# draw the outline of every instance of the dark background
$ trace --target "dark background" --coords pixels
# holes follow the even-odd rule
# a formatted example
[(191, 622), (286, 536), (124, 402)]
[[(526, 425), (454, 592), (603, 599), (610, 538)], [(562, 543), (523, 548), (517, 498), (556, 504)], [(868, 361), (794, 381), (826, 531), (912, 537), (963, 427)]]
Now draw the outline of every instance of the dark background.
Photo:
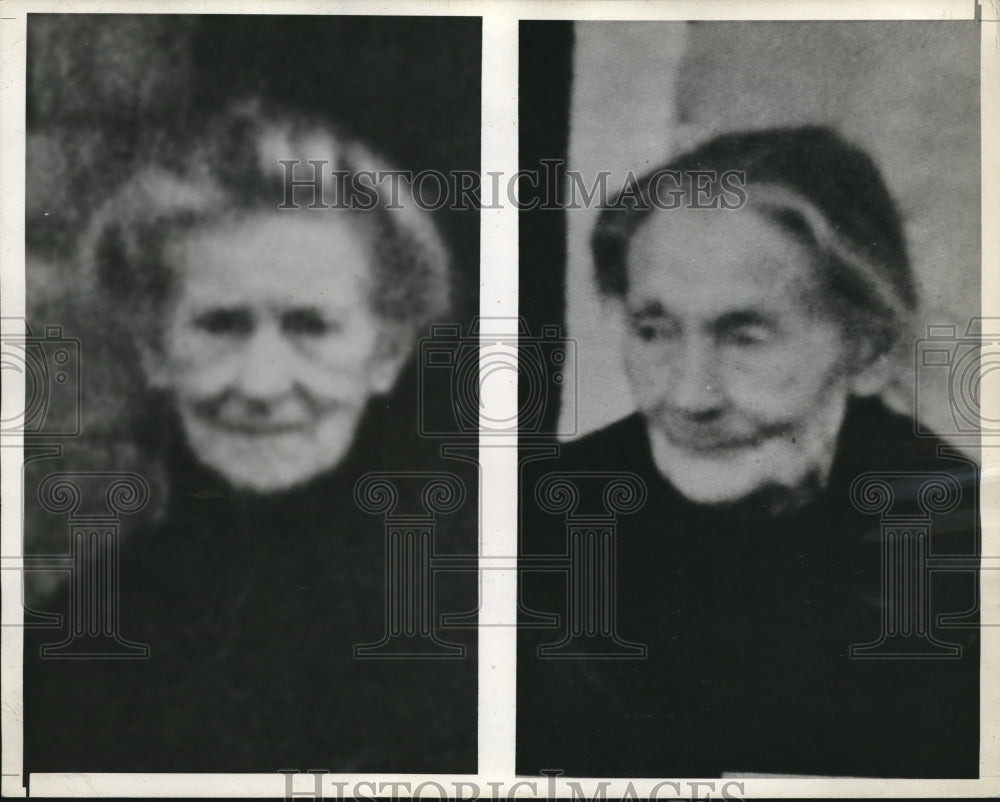
[[(110, 193), (152, 140), (181, 136), (191, 123), (223, 107), (230, 99), (253, 93), (327, 117), (364, 140), (402, 169), (480, 169), (481, 22), (478, 18), (131, 15), (34, 15), (29, 16), (27, 121), (28, 129), (28, 245), (48, 257), (71, 257), (74, 240), (89, 211)], [(460, 279), (457, 307), (476, 309), (478, 277), (478, 215), (472, 212), (437, 215), (453, 251)]]
[[(570, 88), (572, 79), (573, 23), (566, 21), (521, 21), (519, 28), (519, 168), (545, 177), (546, 173), (542, 160), (567, 159), (569, 137)], [(539, 336), (543, 325), (559, 325), (565, 338), (566, 216), (563, 210), (536, 208), (519, 212), (519, 312), (532, 335)], [(548, 383), (545, 406), (538, 425), (537, 434), (556, 432), (560, 410), (560, 384)], [(531, 386), (523, 372), (519, 386), (519, 404), (524, 409)], [(522, 182), (520, 196), (523, 203), (530, 204), (534, 196), (526, 182)], [(552, 196), (539, 186), (539, 205), (552, 204)]]
[[(154, 449), (142, 439), (157, 427), (147, 420), (148, 401), (134, 351), (106, 301), (94, 295), (79, 269), (78, 242), (91, 214), (155, 148), (183, 142), (206, 116), (249, 94), (327, 118), (340, 129), (365, 141), (395, 167), (406, 170), (480, 170), (481, 19), (416, 17), (30, 14), (28, 22), (27, 101), (26, 279), (29, 326), (36, 337), (53, 325), (80, 342), (80, 400), (60, 388), (53, 392), (45, 430), (57, 430), (79, 402), (83, 427), (75, 438), (34, 438), (63, 446), (59, 460), (41, 459), (26, 468), (26, 498), (32, 498), (34, 483), (53, 470), (136, 471), (153, 484), (153, 499), (141, 516), (157, 517), (165, 494), (157, 489), (161, 469)], [(454, 274), (453, 309), (449, 321), (466, 325), (479, 311), (479, 212), (444, 210), (432, 213), (451, 251)], [(404, 370), (393, 396), (385, 400), (387, 435), (402, 453), (438, 448), (438, 442), (421, 442), (417, 432), (417, 372), (415, 358)], [(27, 506), (27, 552), (62, 553), (65, 549), (65, 522)], [(430, 398), (432, 404), (451, 405), (447, 391)]]

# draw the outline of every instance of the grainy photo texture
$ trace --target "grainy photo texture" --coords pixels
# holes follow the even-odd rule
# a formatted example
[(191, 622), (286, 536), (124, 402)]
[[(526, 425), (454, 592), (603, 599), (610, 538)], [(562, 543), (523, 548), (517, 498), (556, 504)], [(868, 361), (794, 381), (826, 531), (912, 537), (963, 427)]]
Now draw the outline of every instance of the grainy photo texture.
[[(475, 772), (477, 764), (477, 664), (474, 631), (467, 625), (444, 628), (443, 616), (466, 617), (476, 609), (477, 487), (476, 457), (445, 458), (439, 440), (420, 437), (420, 417), (452, 408), (449, 384), (427, 389), (418, 381), (418, 344), (435, 326), (467, 321), (478, 309), (478, 220), (474, 209), (443, 208), (418, 191), (414, 175), (479, 171), (480, 20), (473, 18), (28, 15), (27, 318), (22, 351), (41, 403), (26, 412), (24, 738), (26, 772)], [(450, 555), (465, 569), (437, 577), (428, 566), (432, 554)]]
[(549, 138), (522, 149), (522, 168), (554, 155), (568, 165), (557, 212), (523, 211), (522, 254), (544, 251), (566, 268), (560, 280), (535, 281), (522, 260), (522, 293), (533, 292), (529, 324), (560, 324), (574, 344), (576, 373), (550, 417), (549, 440), (524, 442), (521, 461), (521, 560), (517, 767), (523, 775), (555, 770), (586, 777), (695, 777), (768, 776), (974, 778), (979, 776), (979, 556), (980, 352), (992, 341), (979, 314), (979, 30), (973, 22), (522, 23), (522, 75), (538, 67), (543, 52), (562, 58), (560, 76), (522, 101), (522, 133), (544, 120)]

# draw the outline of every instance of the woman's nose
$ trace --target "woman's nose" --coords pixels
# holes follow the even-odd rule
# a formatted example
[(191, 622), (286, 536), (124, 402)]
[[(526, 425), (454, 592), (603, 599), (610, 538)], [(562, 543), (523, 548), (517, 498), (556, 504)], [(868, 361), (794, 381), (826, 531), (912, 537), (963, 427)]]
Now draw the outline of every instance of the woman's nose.
[(719, 366), (716, 354), (710, 343), (700, 340), (693, 340), (685, 344), (681, 353), (670, 371), (668, 391), (674, 409), (687, 415), (698, 417), (718, 412), (723, 405), (724, 395), (719, 379)]
[(291, 391), (295, 382), (295, 355), (277, 326), (268, 324), (258, 327), (246, 342), (240, 353), (234, 380), (234, 389), (248, 399), (267, 400), (281, 397)]

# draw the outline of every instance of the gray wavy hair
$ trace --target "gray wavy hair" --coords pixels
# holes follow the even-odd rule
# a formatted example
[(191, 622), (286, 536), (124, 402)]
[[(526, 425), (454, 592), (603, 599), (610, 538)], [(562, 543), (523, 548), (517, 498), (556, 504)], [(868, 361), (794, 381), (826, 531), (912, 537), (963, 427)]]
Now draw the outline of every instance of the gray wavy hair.
[[(189, 147), (164, 149), (131, 175), (93, 216), (81, 244), (85, 268), (95, 287), (115, 300), (133, 334), (156, 343), (165, 306), (171, 298), (177, 279), (164, 254), (167, 243), (197, 228), (214, 225), (251, 213), (293, 214), (284, 203), (288, 187), (285, 160), (308, 172), (309, 161), (323, 161), (324, 176), (343, 176), (343, 186), (353, 186), (358, 173), (392, 170), (392, 166), (357, 139), (344, 135), (333, 126), (303, 114), (267, 106), (257, 99), (236, 103), (189, 139)], [(295, 214), (348, 215), (370, 247), (372, 275), (370, 307), (392, 334), (397, 347), (409, 348), (432, 321), (446, 314), (450, 306), (450, 255), (428, 211), (417, 207), (404, 174), (390, 193), (381, 183), (365, 182), (366, 209), (359, 204), (312, 210), (303, 204)]]

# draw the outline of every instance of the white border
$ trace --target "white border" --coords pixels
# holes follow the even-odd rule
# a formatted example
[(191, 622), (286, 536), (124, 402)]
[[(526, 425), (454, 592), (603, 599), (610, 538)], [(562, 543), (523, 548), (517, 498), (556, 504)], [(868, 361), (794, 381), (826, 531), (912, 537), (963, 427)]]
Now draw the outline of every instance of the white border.
[[(517, 170), (517, 19), (631, 20), (924, 19), (971, 19), (975, 11), (972, 2), (842, 0), (834, 2), (784, 0), (643, 2), (556, 1), (384, 0), (380, 2), (284, 0), (267, 4), (242, 0), (58, 2), (0, 0), (0, 177), (0, 262), (3, 266), (2, 316), (24, 316), (25, 13), (40, 12), (420, 15), (483, 16), (483, 170)], [(506, 796), (520, 780), (521, 797), (545, 793), (543, 780), (514, 777), (515, 573), (510, 569), (484, 572), (482, 622), (493, 624), (480, 629), (480, 762), (477, 776), (433, 776), (450, 790), (456, 782), (476, 782), (484, 796), (491, 793), (488, 782), (501, 783), (499, 793)], [(1000, 670), (1000, 630), (983, 627), (981, 780), (975, 781), (739, 779), (746, 796), (792, 797), (907, 796), (975, 797), (1000, 794), (1000, 687), (993, 680)], [(987, 0), (982, 15), (983, 316), (1000, 316), (1000, 138), (1000, 32), (996, 0)], [(40, 775), (30, 777), (33, 796), (283, 796), (286, 778), (272, 775)], [(20, 579), (19, 571), (2, 571), (3, 628), (0, 632), (2, 678), (3, 794), (22, 796), (20, 780)], [(482, 454), (483, 565), (516, 552), (516, 462), (513, 449), (498, 448), (494, 437)], [(482, 212), (482, 315), (514, 318), (517, 312), (517, 217), (514, 209)], [(0, 486), (2, 501), (0, 548), (5, 568), (15, 566), (20, 550), (20, 450), (5, 445)], [(984, 464), (983, 503), (984, 554), (1000, 554), (1000, 493), (996, 486), (998, 455), (994, 451)], [(420, 783), (431, 776), (325, 775), (326, 797), (336, 798), (337, 783), (374, 782), (388, 795), (396, 782)], [(660, 780), (580, 780), (589, 799), (602, 784), (609, 799), (629, 792), (647, 797)], [(986, 610), (996, 610), (1000, 572), (984, 571), (983, 582)], [(24, 385), (5, 376), (3, 408), (18, 408), (23, 402)], [(516, 389), (506, 387), (490, 403), (516, 404)], [(571, 793), (560, 777), (559, 795)]]

